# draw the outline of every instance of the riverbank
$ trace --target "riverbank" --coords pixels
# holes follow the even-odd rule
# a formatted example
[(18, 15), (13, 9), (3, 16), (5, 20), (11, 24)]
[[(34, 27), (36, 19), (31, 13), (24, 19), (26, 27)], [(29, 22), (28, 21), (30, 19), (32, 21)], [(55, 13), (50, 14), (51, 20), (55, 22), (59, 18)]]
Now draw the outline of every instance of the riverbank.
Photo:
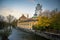
[(42, 32), (38, 31), (40, 32), (30, 29), (26, 29), (18, 27), (17, 28), (19, 29), (25, 32), (26, 32), (38, 35), (45, 38), (52, 40), (60, 40), (60, 34), (58, 34), (47, 32), (46, 31), (44, 32), (40, 31)]
[(12, 29), (12, 33), (9, 37), (8, 36), (9, 40), (48, 40), (46, 38), (36, 35), (32, 33), (32, 34), (24, 31), (20, 29), (16, 28), (14, 28)]

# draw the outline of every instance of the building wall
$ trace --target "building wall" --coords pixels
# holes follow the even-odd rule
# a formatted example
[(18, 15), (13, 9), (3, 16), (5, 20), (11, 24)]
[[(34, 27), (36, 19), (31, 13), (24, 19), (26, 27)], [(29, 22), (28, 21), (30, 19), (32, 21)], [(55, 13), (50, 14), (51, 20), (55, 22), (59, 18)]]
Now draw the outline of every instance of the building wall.
[(28, 22), (18, 22), (17, 25), (19, 27), (28, 29), (32, 29), (32, 26), (36, 24), (38, 22), (36, 21), (28, 21), (30, 22), (26, 21)]

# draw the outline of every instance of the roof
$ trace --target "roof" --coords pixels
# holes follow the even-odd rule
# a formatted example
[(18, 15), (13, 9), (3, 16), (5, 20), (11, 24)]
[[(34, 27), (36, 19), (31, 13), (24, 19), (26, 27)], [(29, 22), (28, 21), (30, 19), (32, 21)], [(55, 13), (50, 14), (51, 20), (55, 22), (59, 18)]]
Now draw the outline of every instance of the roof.
[(38, 21), (38, 19), (28, 18), (30, 19), (25, 20), (21, 20), (21, 22), (29, 22), (34, 21)]
[(22, 22), (28, 22), (33, 21), (37, 21), (37, 19), (32, 19), (34, 18), (38, 18), (36, 17), (28, 18), (23, 15), (18, 19)]
[(19, 19), (27, 19), (27, 16), (26, 18), (23, 14)]
[(32, 18), (37, 18), (37, 16), (33, 16)]

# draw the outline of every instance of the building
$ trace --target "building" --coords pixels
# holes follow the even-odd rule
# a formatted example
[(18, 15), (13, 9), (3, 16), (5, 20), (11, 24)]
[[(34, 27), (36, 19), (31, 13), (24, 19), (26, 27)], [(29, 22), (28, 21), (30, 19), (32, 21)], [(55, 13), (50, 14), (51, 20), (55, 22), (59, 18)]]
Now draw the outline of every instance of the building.
[(20, 27), (30, 29), (31, 29), (33, 28), (31, 27), (37, 23), (37, 19), (29, 18), (28, 18), (23, 15), (22, 15), (18, 21), (17, 26)]
[(41, 10), (42, 6), (39, 5), (41, 4), (37, 4), (34, 16), (32, 18), (28, 18), (28, 14), (26, 18), (24, 15), (24, 14), (20, 17), (17, 23), (17, 26), (22, 28), (31, 29), (32, 29), (32, 26), (37, 24), (38, 19), (38, 15), (39, 15), (42, 9)]

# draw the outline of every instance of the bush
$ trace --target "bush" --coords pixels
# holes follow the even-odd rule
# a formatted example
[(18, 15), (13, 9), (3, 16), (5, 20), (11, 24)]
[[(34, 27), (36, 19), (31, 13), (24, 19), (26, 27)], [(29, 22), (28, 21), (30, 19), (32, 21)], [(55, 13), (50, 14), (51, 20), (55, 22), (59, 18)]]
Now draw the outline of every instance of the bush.
[(46, 29), (46, 27), (44, 26), (33, 26), (32, 29), (36, 30), (45, 31)]

